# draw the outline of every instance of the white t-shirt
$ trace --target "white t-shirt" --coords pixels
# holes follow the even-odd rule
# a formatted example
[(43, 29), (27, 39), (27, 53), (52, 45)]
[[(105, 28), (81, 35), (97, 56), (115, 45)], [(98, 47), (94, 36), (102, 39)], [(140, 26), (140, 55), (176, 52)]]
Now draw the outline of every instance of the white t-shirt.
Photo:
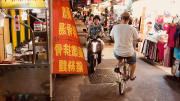
[(86, 19), (87, 23), (89, 20), (89, 16), (87, 16)]
[(104, 18), (104, 16), (100, 16), (100, 22), (101, 24), (104, 23), (105, 16)]
[(138, 33), (135, 28), (129, 25), (125, 24), (117, 24), (119, 25), (115, 25), (112, 30), (110, 34), (111, 37), (114, 37), (114, 51), (116, 55), (124, 57), (129, 57), (133, 55), (134, 51), (133, 44), (133, 40), (136, 40), (140, 38), (139, 34)]

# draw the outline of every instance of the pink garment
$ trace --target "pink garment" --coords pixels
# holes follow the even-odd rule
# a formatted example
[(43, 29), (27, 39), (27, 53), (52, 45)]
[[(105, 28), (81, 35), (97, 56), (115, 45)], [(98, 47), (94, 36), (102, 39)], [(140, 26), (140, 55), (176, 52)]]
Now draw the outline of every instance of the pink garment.
[(164, 19), (160, 19), (158, 16), (157, 22), (159, 23), (163, 23), (164, 21)]
[(167, 46), (170, 47), (174, 47), (174, 36), (176, 32), (177, 26), (178, 25), (171, 26), (173, 25), (169, 25), (168, 28), (167, 32), (168, 36), (168, 42)]
[[(170, 60), (170, 49), (171, 48), (167, 47), (164, 52), (164, 61), (163, 66), (165, 67), (169, 67), (170, 63), (169, 58)], [(160, 52), (159, 51), (159, 53), (160, 53)]]
[(171, 59), (170, 61), (171, 57), (171, 49), (170, 47), (169, 56), (168, 63), (168, 67), (171, 67), (170, 63)]
[(167, 31), (168, 29), (168, 25), (166, 26), (165, 24), (163, 27), (163, 31)]
[(87, 27), (88, 29), (90, 25), (94, 23), (90, 20), (89, 22), (88, 20), (88, 24)]
[(158, 41), (158, 46), (159, 56), (159, 60), (163, 60), (164, 56), (164, 49), (165, 51), (164, 45), (167, 43), (159, 42)]

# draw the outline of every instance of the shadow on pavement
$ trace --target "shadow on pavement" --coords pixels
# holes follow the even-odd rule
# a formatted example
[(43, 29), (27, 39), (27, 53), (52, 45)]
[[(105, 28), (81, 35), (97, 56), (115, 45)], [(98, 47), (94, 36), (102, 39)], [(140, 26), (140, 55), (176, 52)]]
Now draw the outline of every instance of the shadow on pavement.
[[(122, 95), (120, 95), (119, 92), (118, 88), (118, 84), (108, 84), (104, 83), (100, 84), (93, 84), (87, 83), (89, 84), (81, 84), (78, 86), (79, 90), (82, 95), (80, 97), (78, 101), (127, 101), (128, 98), (127, 97), (129, 92), (131, 92), (133, 88), (131, 87), (129, 87), (125, 88), (124, 92), (126, 92)], [(122, 100), (119, 100), (120, 99)]]
[(167, 81), (166, 82), (170, 88), (180, 94), (180, 78), (178, 78), (174, 76), (170, 75), (167, 75), (163, 78)]
[(156, 66), (155, 63), (152, 62), (152, 61), (142, 57), (139, 58), (139, 59), (152, 66)]

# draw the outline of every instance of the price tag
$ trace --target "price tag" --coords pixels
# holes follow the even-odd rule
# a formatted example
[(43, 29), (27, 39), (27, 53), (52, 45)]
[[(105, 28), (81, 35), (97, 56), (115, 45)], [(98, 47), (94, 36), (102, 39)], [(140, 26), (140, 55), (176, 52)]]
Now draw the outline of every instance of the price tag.
[(27, 12), (25, 11), (24, 10), (21, 14), (22, 20), (27, 20)]

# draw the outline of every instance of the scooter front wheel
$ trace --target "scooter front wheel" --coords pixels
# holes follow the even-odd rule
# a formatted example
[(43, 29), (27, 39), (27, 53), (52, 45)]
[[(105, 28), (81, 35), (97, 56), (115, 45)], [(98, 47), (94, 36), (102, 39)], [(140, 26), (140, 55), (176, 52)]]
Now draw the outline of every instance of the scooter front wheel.
[(90, 74), (94, 73), (94, 69), (95, 65), (94, 59), (91, 59), (90, 62), (90, 68), (88, 70), (89, 74)]

